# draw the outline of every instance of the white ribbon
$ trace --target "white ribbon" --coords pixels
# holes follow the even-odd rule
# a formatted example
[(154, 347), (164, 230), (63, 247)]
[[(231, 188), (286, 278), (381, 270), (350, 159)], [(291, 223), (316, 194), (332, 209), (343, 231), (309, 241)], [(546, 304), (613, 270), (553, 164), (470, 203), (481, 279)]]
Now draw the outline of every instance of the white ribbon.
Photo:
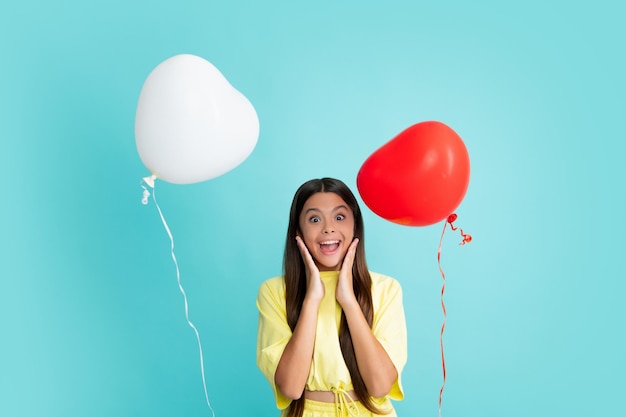
[(179, 289), (183, 296), (186, 320), (189, 325), (195, 332), (199, 350), (201, 374), (206, 402), (211, 412), (213, 417), (215, 417), (215, 413), (210, 403), (207, 390), (204, 368), (204, 363), (202, 347), (199, 333), (194, 324), (190, 321), (187, 297), (181, 282), (180, 273), (174, 250), (174, 241), (173, 236), (156, 199), (155, 190), (155, 184), (156, 176), (152, 175), (152, 176), (143, 178), (141, 185), (143, 189), (142, 204), (147, 205), (150, 192), (146, 187), (144, 183), (152, 189), (152, 197), (162, 221), (165, 229), (170, 239), (171, 245), (171, 255), (176, 268), (176, 275)]

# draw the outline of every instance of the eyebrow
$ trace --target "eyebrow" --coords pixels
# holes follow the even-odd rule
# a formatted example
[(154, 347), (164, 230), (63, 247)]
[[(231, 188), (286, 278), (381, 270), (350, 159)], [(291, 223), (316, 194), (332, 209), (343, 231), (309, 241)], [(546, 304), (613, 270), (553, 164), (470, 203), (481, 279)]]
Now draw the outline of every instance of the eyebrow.
[[(332, 213), (341, 209), (348, 210), (348, 207), (344, 205), (340, 205), (332, 209)], [(313, 207), (306, 210), (305, 213), (306, 214), (312, 211), (322, 212), (321, 211), (321, 210)]]

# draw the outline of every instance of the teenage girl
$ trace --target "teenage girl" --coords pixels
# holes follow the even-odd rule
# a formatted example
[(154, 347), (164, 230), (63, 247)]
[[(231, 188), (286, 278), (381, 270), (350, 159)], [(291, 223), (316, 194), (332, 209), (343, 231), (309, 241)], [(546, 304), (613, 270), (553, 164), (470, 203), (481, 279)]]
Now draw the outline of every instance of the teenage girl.
[(343, 182), (329, 178), (309, 180), (298, 188), (291, 205), (284, 257), (284, 275), (266, 280), (259, 289), (257, 300), (259, 315), (257, 351), (257, 364), (272, 386), (277, 406), (285, 417), (359, 416), (397, 416), (389, 399), (400, 400), (404, 398), (400, 376), (407, 357), (406, 329), (401, 287), (395, 279), (368, 270), (365, 257), (363, 218), (355, 196)]

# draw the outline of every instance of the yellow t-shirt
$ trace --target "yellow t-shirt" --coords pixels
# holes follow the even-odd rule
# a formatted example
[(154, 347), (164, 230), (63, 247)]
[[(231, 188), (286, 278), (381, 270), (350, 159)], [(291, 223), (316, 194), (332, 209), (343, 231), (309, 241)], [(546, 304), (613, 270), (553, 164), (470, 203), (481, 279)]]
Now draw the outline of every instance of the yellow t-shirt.
[[(335, 389), (348, 392), (353, 389), (351, 378), (343, 358), (338, 339), (341, 309), (335, 298), (335, 293), (338, 277), (338, 271), (324, 271), (319, 274), (325, 286), (325, 294), (319, 308), (314, 352), (306, 387), (309, 390), (329, 391)], [(285, 300), (285, 285), (283, 277), (278, 276), (265, 281), (260, 287), (257, 299), (259, 315), (257, 346), (257, 365), (268, 380), (274, 392), (276, 404), (279, 409), (284, 409), (292, 402), (277, 389), (274, 378), (277, 367), (285, 347), (290, 339), (292, 332), (287, 322)], [(372, 330), (374, 335), (385, 349), (397, 371), (398, 377), (387, 397), (399, 401), (404, 397), (400, 376), (407, 359), (407, 343), (405, 318), (400, 284), (394, 279), (371, 271), (374, 315)]]

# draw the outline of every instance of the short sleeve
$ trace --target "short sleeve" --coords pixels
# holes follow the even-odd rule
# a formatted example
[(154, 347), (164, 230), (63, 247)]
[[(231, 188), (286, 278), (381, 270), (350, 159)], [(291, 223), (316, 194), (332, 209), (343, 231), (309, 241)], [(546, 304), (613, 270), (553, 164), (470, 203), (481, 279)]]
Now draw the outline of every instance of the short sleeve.
[(287, 323), (283, 280), (279, 277), (268, 280), (261, 285), (257, 298), (257, 307), (259, 312), (257, 346), (257, 365), (268, 381), (273, 390), (277, 407), (282, 410), (290, 404), (291, 400), (283, 395), (277, 387), (275, 381), (275, 373), (283, 352), (292, 335), (292, 331)]
[(372, 273), (373, 283), (374, 321), (372, 331), (387, 353), (395, 367), (399, 376), (392, 387), (388, 397), (395, 400), (402, 400), (404, 397), (401, 381), (401, 373), (407, 361), (407, 337), (405, 317), (402, 298), (402, 290), (400, 284), (394, 279)]

